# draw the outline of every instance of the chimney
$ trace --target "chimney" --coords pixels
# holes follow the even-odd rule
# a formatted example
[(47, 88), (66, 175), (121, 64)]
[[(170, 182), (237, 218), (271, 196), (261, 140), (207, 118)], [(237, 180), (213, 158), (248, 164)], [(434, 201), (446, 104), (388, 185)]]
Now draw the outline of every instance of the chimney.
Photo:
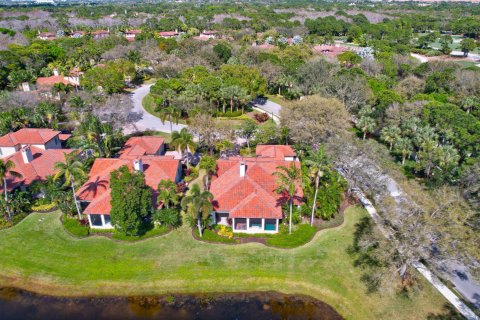
[(21, 150), (22, 157), (25, 164), (26, 164), (30, 163), (33, 159), (33, 155), (31, 149), (29, 145), (25, 145)]
[(143, 172), (143, 163), (141, 159), (135, 159), (134, 162), (134, 167), (135, 171)]
[(246, 173), (246, 165), (244, 161), (243, 160), (240, 164), (240, 177), (244, 177)]
[(54, 69), (53, 72), (54, 76), (58, 76), (59, 74), (58, 69)]

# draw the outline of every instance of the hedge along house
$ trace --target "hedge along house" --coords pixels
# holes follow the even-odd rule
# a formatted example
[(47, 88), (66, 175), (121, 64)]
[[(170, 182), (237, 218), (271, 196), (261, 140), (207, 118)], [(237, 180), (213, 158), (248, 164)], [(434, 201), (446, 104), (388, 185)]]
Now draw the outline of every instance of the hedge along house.
[[(217, 224), (231, 226), (234, 232), (248, 233), (252, 234), (259, 233), (278, 233), (279, 225), (283, 217), (282, 207), (287, 201), (286, 194), (279, 194), (274, 190), (278, 187), (277, 179), (273, 174), (279, 166), (288, 166), (292, 163), (300, 169), (300, 164), (296, 159), (295, 151), (288, 146), (257, 145), (257, 157), (246, 158), (236, 157), (217, 161), (217, 174), (213, 177), (210, 191), (214, 196), (213, 204), (214, 210), (213, 214)], [(300, 184), (297, 188), (295, 204), (300, 204), (300, 199), (304, 196)]]
[(8, 156), (20, 151), (21, 148), (28, 146), (44, 150), (55, 149), (61, 149), (63, 144), (72, 136), (69, 134), (61, 134), (61, 132), (52, 129), (24, 128), (15, 132), (11, 132), (6, 134), (0, 138), (0, 157)]

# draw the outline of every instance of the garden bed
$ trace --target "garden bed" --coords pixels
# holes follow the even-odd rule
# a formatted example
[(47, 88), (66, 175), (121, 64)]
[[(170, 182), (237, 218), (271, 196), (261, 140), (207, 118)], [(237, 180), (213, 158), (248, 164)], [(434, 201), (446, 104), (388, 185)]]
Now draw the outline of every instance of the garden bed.
[(90, 236), (102, 236), (110, 238), (114, 240), (129, 242), (139, 241), (167, 234), (171, 229), (165, 226), (154, 227), (146, 231), (143, 235), (135, 236), (128, 236), (121, 233), (117, 232), (113, 229), (91, 229), (88, 224), (88, 221), (84, 220), (79, 220), (76, 218), (67, 216), (62, 214), (61, 221), (65, 229), (72, 235), (79, 238), (84, 238)]

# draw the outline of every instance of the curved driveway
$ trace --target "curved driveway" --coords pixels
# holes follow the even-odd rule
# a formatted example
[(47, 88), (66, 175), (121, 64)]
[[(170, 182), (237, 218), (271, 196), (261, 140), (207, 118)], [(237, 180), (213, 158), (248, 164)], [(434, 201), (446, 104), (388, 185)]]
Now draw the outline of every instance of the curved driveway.
[[(132, 98), (133, 106), (132, 113), (137, 113), (141, 115), (141, 118), (132, 125), (124, 129), (124, 133), (131, 133), (137, 131), (144, 131), (151, 130), (164, 132), (171, 133), (169, 120), (164, 123), (158, 118), (152, 115), (145, 110), (142, 105), (142, 101), (145, 96), (150, 92), (150, 88), (153, 84), (147, 84), (135, 89), (130, 95), (131, 100)], [(178, 131), (187, 126), (181, 124), (172, 124), (173, 131)]]

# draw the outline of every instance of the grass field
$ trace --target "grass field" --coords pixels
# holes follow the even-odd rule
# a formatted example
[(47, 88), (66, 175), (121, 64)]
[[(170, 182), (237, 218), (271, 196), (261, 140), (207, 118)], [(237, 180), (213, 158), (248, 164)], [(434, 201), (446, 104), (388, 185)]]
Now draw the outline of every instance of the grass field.
[(46, 294), (67, 295), (119, 295), (175, 293), (180, 292), (229, 292), (275, 290), (280, 292), (306, 294), (322, 300), (331, 305), (347, 319), (425, 319), (430, 312), (441, 313), (445, 300), (427, 283), (423, 283), (423, 290), (410, 298), (393, 293), (366, 295), (364, 286), (360, 281), (360, 272), (352, 266), (352, 261), (346, 250), (351, 243), (355, 223), (367, 213), (359, 207), (350, 207), (345, 213), (345, 222), (341, 227), (320, 231), (312, 241), (304, 246), (290, 250), (269, 248), (260, 244), (226, 245), (211, 244), (197, 241), (192, 238), (191, 230), (185, 226), (171, 232), (164, 236), (135, 243), (119, 243), (103, 237), (74, 238), (65, 231), (59, 219), (60, 213), (32, 214), (19, 224), (9, 229), (0, 231), (0, 285), (18, 287)]

